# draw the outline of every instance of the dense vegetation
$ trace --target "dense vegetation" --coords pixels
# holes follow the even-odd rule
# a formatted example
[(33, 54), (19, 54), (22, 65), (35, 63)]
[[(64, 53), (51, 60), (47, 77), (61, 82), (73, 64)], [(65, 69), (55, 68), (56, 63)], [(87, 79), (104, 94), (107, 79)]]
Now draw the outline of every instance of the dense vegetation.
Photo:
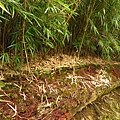
[(48, 53), (56, 53), (63, 52), (61, 53), (70, 52), (74, 52), (78, 51), (78, 56), (84, 56), (88, 55), (99, 56), (106, 59), (113, 59), (120, 60), (120, 12), (120, 0), (62, 0), (6, 0), (0, 1), (0, 52), (2, 63), (7, 62), (14, 62), (17, 66), (25, 57), (28, 63), (28, 58), (35, 55), (35, 53), (40, 52), (43, 56)]

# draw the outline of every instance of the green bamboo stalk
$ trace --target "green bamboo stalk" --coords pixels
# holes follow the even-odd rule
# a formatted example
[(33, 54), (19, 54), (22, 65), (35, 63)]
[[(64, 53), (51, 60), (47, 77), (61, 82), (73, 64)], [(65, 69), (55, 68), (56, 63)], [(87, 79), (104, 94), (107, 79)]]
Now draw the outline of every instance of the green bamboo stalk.
[[(86, 17), (86, 23), (83, 34), (82, 38), (81, 43), (79, 46), (78, 55), (78, 60), (80, 57), (81, 51), (83, 43), (86, 33), (90, 20), (90, 18), (93, 12), (94, 12), (94, 8), (95, 6), (96, 0), (94, 0), (93, 5), (90, 11), (91, 12), (87, 14)], [(88, 5), (88, 7), (89, 7), (89, 6)], [(88, 10), (89, 10), (89, 9), (88, 8)]]

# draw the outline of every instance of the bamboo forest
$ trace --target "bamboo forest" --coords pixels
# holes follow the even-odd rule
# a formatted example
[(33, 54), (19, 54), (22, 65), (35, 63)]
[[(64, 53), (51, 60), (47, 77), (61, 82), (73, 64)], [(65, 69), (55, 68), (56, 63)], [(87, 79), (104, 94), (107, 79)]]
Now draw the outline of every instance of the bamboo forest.
[(120, 120), (120, 0), (0, 0), (0, 120)]

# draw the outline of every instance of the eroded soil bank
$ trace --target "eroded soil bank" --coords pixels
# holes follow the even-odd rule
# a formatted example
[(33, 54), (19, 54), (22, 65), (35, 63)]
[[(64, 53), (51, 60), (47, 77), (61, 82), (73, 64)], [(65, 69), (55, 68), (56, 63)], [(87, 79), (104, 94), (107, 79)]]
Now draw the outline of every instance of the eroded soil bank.
[(109, 120), (109, 118), (113, 117), (112, 119), (119, 120), (120, 116), (120, 105), (119, 100), (120, 96), (119, 92), (120, 80), (120, 64), (107, 64), (109, 63), (102, 64), (91, 63), (87, 64), (81, 64), (70, 66), (59, 66), (58, 68), (54, 68), (47, 70), (48, 69), (42, 70), (36, 69), (32, 70), (31, 75), (26, 71), (19, 72), (19, 74), (5, 74), (5, 70), (2, 70), (1, 75), (5, 78), (4, 80), (1, 76), (0, 87), (0, 120), (65, 120), (69, 119), (74, 120), (99, 120), (97, 119), (105, 120)]

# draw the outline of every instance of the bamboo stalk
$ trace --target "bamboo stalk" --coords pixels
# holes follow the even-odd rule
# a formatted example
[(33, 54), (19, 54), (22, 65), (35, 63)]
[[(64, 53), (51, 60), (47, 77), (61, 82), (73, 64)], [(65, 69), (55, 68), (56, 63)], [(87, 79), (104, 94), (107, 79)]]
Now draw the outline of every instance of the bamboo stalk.
[[(28, 69), (28, 70), (30, 74), (30, 67), (28, 59), (28, 56), (26, 48), (25, 37), (25, 33), (26, 21), (25, 22), (26, 15), (23, 21), (22, 30), (22, 36), (23, 48), (25, 49), (24, 53), (25, 51), (25, 55)], [(24, 0), (24, 5), (26, 11), (26, 2), (28, 1)]]
[(83, 34), (82, 38), (81, 43), (79, 46), (78, 57), (79, 60), (80, 56), (83, 43), (86, 33), (90, 19), (91, 16), (94, 10), (94, 5), (95, 7), (96, 0), (94, 0), (93, 6), (92, 7), (89, 14), (89, 10), (90, 8), (89, 7), (91, 6), (88, 6), (88, 14), (86, 16), (86, 23)]

